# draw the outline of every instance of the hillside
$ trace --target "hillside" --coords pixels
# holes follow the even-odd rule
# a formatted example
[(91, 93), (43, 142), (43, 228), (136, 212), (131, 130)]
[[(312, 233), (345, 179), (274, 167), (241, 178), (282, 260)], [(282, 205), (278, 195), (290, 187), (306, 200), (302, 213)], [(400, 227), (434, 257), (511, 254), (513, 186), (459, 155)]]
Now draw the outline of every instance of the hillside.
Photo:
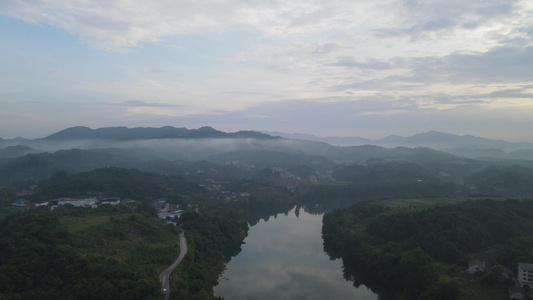
[(15, 196), (12, 188), (0, 189), (2, 216), (0, 234), (0, 271), (10, 276), (0, 276), (0, 299), (32, 298), (47, 299), (94, 299), (95, 295), (103, 299), (156, 299), (160, 297), (158, 275), (177, 255), (178, 228), (159, 219), (152, 201), (164, 198), (168, 205), (179, 205), (184, 211), (178, 221), (186, 231), (189, 249), (181, 267), (173, 273), (177, 278), (170, 283), (178, 299), (213, 299), (213, 288), (225, 266), (225, 262), (238, 253), (249, 226), (243, 218), (257, 215), (268, 218), (272, 209), (274, 214), (294, 203), (294, 197), (288, 189), (254, 181), (233, 181), (225, 187), (233, 191), (248, 192), (249, 196), (243, 197), (234, 192), (220, 192), (221, 185), (207, 187), (180, 176), (142, 172), (134, 169), (112, 168), (103, 168), (75, 174), (60, 172), (46, 180), (42, 180), (28, 197), (29, 203), (54, 202), (60, 197), (97, 197), (101, 195), (136, 199), (134, 207), (119, 205), (101, 205), (97, 208), (87, 208), (62, 205), (51, 210), (50, 205), (31, 209), (9, 207)]
[(54, 153), (48, 153), (30, 154), (9, 160), (5, 160), (3, 164), (0, 164), (0, 185), (3, 185), (28, 180), (38, 180), (45, 179), (60, 171), (72, 173), (87, 171), (94, 169), (108, 166), (125, 167), (134, 167), (137, 165), (134, 158), (124, 153), (106, 153), (95, 151), (73, 149), (71, 150), (61, 150)]
[(21, 145), (16, 145), (18, 146), (9, 146), (0, 149), (0, 159), (5, 158), (14, 158), (27, 155), (28, 154), (36, 153), (40, 152), (30, 147), (25, 146)]
[[(533, 252), (525, 247), (533, 242), (530, 233), (533, 226), (533, 200), (511, 200), (499, 201), (488, 199), (447, 204), (437, 199), (405, 201), (377, 201), (361, 203), (345, 209), (335, 210), (324, 215), (322, 231), (325, 249), (332, 258), (342, 258), (345, 277), (353, 280), (355, 285), (362, 284), (376, 288), (384, 288), (395, 293), (396, 299), (505, 299), (506, 289), (515, 283), (502, 275), (503, 266), (515, 271), (519, 262), (533, 261)], [(468, 266), (468, 261), (473, 258), (486, 260), (488, 266), (501, 265), (484, 275), (474, 276), (463, 273)], [(416, 202), (425, 202), (425, 208), (418, 206)], [(403, 202), (409, 202), (409, 207), (405, 206)]]
[(533, 168), (514, 165), (508, 166), (491, 166), (479, 172), (472, 174), (465, 179), (465, 183), (475, 188), (475, 192), (493, 195), (503, 195), (526, 196), (533, 195)]
[(110, 210), (85, 210), (63, 207), (54, 213), (43, 213), (13, 214), (2, 220), (0, 226), (0, 267), (2, 276), (0, 276), (0, 298), (9, 299), (158, 299), (160, 284), (157, 279), (158, 272), (173, 261), (178, 252), (178, 230), (157, 219), (128, 210), (118, 214), (117, 208)]
[[(118, 167), (131, 168), (162, 173), (177, 174), (191, 170), (185, 166), (197, 161), (207, 161), (220, 165), (232, 165), (246, 172), (251, 176), (256, 169), (268, 167), (283, 167), (287, 168), (297, 165), (304, 165), (310, 167), (316, 171), (325, 172), (336, 164), (349, 163), (365, 163), (369, 160), (398, 161), (418, 163), (450, 175), (456, 183), (461, 183), (464, 177), (482, 169), (487, 163), (479, 161), (460, 158), (446, 153), (426, 148), (406, 148), (400, 147), (391, 149), (375, 146), (336, 147), (324, 143), (283, 139), (223, 138), (225, 139), (203, 139), (185, 140), (175, 139), (97, 142), (84, 145), (80, 144), (78, 148), (30, 154), (14, 158), (7, 158), (0, 162), (0, 186), (26, 180), (39, 180), (50, 176), (60, 171), (65, 171), (70, 173), (81, 172), (104, 167)], [(60, 142), (47, 142), (37, 148), (68, 146)]]
[(41, 181), (39, 186), (32, 196), (31, 200), (36, 201), (44, 201), (60, 197), (85, 195), (89, 192), (104, 192), (107, 194), (124, 198), (142, 199), (146, 203), (150, 198), (155, 199), (163, 197), (172, 199), (175, 202), (179, 200), (182, 204), (186, 204), (206, 194), (196, 183), (179, 176), (164, 175), (140, 171), (135, 169), (130, 169), (111, 167), (105, 168), (95, 169), (90, 171), (72, 174), (65, 172), (58, 172), (46, 180)]

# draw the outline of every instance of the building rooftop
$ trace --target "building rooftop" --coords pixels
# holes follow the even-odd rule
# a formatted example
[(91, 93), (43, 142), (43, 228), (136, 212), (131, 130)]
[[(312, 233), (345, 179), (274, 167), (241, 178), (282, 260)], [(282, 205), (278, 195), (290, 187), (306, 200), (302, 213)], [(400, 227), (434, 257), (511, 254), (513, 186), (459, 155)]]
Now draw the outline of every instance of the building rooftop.
[(477, 259), (473, 259), (469, 261), (469, 266), (473, 266), (477, 265), (480, 266), (484, 266), (484, 262), (480, 261), (482, 260)]
[(533, 264), (531, 263), (519, 263), (519, 267), (520, 269), (533, 271)]

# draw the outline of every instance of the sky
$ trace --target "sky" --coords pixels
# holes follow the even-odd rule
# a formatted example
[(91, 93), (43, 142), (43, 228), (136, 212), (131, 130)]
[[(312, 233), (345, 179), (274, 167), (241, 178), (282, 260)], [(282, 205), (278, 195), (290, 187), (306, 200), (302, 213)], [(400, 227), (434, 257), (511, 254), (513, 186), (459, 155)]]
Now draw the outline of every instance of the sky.
[(46, 136), (68, 127), (80, 125), (95, 128), (112, 126), (145, 127), (171, 126), (193, 128), (208, 126), (227, 132), (250, 130), (313, 134), (319, 136), (356, 136), (375, 139), (393, 134), (405, 136), (432, 130), (456, 134), (467, 134), (511, 141), (533, 141), (533, 0), (285, 0), (160, 0), (156, 1), (128, 0), (89, 1), (85, 0), (1, 0), (0, 6), (0, 138), (14, 137), (37, 138)]

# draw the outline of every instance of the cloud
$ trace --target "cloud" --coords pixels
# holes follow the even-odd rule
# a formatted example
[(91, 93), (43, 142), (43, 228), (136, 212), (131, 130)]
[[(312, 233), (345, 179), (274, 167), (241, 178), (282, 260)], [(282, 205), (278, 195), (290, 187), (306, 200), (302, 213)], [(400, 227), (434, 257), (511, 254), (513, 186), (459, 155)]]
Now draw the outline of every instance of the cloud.
[[(497, 98), (491, 93), (482, 95), (433, 95), (422, 100), (406, 98), (395, 99), (381, 95), (360, 100), (349, 97), (344, 98), (295, 100), (278, 103), (264, 103), (239, 111), (228, 111), (215, 114), (197, 114), (143, 117), (143, 126), (162, 126), (170, 124), (187, 124), (187, 127), (199, 127), (208, 125), (224, 131), (232, 132), (244, 129), (253, 130), (307, 133), (323, 136), (331, 135), (340, 136), (357, 136), (369, 138), (381, 138), (391, 134), (409, 135), (431, 130), (460, 134), (471, 134), (485, 137), (519, 141), (531, 141), (530, 133), (533, 128), (531, 121), (533, 106), (514, 107), (509, 105), (501, 107), (491, 106), (492, 101), (508, 101), (508, 98)], [(527, 102), (516, 98), (518, 104)], [(522, 91), (527, 93), (527, 87)]]
[(394, 65), (390, 61), (374, 59), (367, 59), (364, 61), (358, 61), (353, 57), (339, 57), (336, 62), (329, 64), (332, 66), (341, 67), (345, 67), (363, 69), (382, 70), (386, 69), (390, 69), (394, 67), (399, 67)]
[(127, 100), (129, 101), (117, 102), (110, 104), (115, 106), (136, 107), (181, 107), (181, 105), (172, 104), (166, 103), (159, 103), (147, 102), (136, 100)]
[[(525, 18), (531, 15), (518, 15), (527, 8), (527, 1), (512, 0), (434, 1), (426, 2), (410, 0), (391, 0), (377, 3), (345, 0), (337, 1), (302, 0), (282, 1), (247, 1), (243, 0), (221, 1), (166, 0), (154, 1), (130, 0), (89, 1), (75, 0), (66, 2), (54, 0), (23, 1), (19, 0), (4, 0), (0, 6), (0, 13), (34, 24), (46, 24), (61, 28), (79, 37), (81, 41), (107, 51), (123, 51), (137, 47), (144, 43), (156, 42), (166, 36), (178, 34), (188, 34), (202, 32), (253, 31), (270, 38), (326, 33), (332, 31), (352, 31), (363, 35), (374, 34), (380, 37), (396, 37), (400, 35), (408, 35), (412, 39), (429, 38), (428, 33), (441, 32), (445, 30), (462, 31), (470, 31), (483, 25), (492, 24), (496, 27), (501, 26), (521, 26), (515, 22), (504, 25), (510, 21), (521, 17)], [(441, 39), (450, 33), (438, 35)]]
[(153, 73), (164, 74), (169, 72), (166, 70), (155, 68), (153, 68), (149, 71)]
[(491, 98), (524, 98), (533, 99), (533, 91), (531, 87), (527, 87), (516, 89), (506, 89), (500, 90), (484, 95), (484, 97)]
[(426, 94), (431, 93), (427, 85), (432, 85), (443, 93), (450, 89), (457, 90), (469, 85), (477, 85), (481, 84), (488, 85), (501, 84), (524, 85), (532, 82), (533, 74), (533, 47), (497, 47), (483, 53), (467, 54), (452, 54), (444, 56), (414, 57), (396, 57), (389, 59), (370, 59), (362, 60), (355, 57), (341, 57), (327, 66), (347, 69), (381, 71), (377, 73), (366, 73), (366, 76), (360, 76), (348, 75), (342, 84), (329, 87), (334, 91), (373, 90), (389, 90), (402, 91), (406, 92), (424, 89)]
[(346, 2), (342, 5), (325, 5), (318, 1), (272, 1), (268, 2), (232, 1), (195, 1), (191, 0), (175, 1), (170, 0), (154, 1), (89, 1), (75, 0), (67, 2), (50, 0), (30, 1), (7, 0), (0, 3), (0, 13), (34, 24), (45, 24), (58, 27), (80, 37), (82, 41), (108, 51), (122, 51), (137, 47), (144, 42), (157, 42), (161, 37), (177, 34), (186, 34), (202, 32), (219, 32), (227, 30), (252, 30), (271, 36), (291, 32), (295, 33), (308, 32), (310, 28), (325, 30), (333, 26), (328, 24), (335, 17), (344, 15), (341, 23), (345, 23), (347, 19), (346, 5), (353, 6)]
[(503, 1), (497, 0), (447, 1), (443, 0), (429, 1), (406, 0), (397, 5), (391, 7), (390, 11), (396, 18), (396, 22), (391, 26), (385, 26), (375, 29), (375, 33), (379, 36), (384, 37), (395, 37), (399, 35), (404, 35), (409, 36), (411, 40), (434, 38), (438, 37), (443, 38), (448, 38), (452, 35), (456, 35), (462, 31), (474, 31), (482, 26), (487, 26), (494, 25), (501, 26), (509, 21), (516, 16), (524, 5), (524, 1), (517, 0)]
[[(306, 123), (321, 124), (315, 129), (334, 132), (341, 128), (377, 126), (392, 120), (410, 125), (418, 112), (421, 120), (432, 114), (440, 116), (459, 111), (482, 114), (504, 108), (520, 113), (531, 110), (533, 78), (533, 3), (529, 0), (434, 0), (430, 1), (408, 0), (363, 1), (285, 0), (258, 1), (240, 0), (215, 1), (171, 0), (150, 1), (130, 0), (88, 1), (30, 0), (0, 0), (0, 14), (42, 26), (43, 30), (4, 18), (7, 23), (24, 28), (9, 35), (12, 49), (2, 51), (5, 68), (0, 97), (22, 104), (34, 99), (53, 101), (63, 114), (70, 108), (72, 114), (90, 119), (88, 111), (95, 110), (100, 121), (106, 118), (126, 122), (155, 120), (160, 123), (186, 120), (197, 126), (216, 123), (237, 130), (238, 124), (253, 124), (266, 130), (274, 130), (271, 126), (303, 128)], [(83, 44), (110, 52), (130, 51), (131, 53), (109, 53), (77, 47), (69, 52), (71, 44), (55, 44), (57, 32), (48, 27), (59, 28), (77, 36)], [(46, 55), (46, 61), (39, 58), (40, 68), (30, 64), (28, 56)], [(32, 39), (28, 32), (42, 34), (42, 39)], [(82, 103), (84, 109), (74, 110), (75, 103)]]

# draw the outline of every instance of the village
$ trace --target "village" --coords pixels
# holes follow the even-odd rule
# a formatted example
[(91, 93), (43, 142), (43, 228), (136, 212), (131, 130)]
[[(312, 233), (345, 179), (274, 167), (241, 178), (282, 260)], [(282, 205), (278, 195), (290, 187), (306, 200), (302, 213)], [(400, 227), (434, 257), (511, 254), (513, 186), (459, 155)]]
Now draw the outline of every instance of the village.
[[(112, 196), (108, 196), (101, 192), (96, 192), (87, 192), (92, 196), (68, 197), (61, 197), (38, 203), (32, 201), (25, 198), (19, 198), (11, 203), (12, 209), (45, 209), (54, 210), (58, 207), (68, 205), (75, 207), (88, 208), (95, 209), (102, 205), (119, 206), (127, 207), (133, 210), (137, 207), (139, 201), (129, 198), (121, 199), (120, 197)], [(182, 205), (174, 203), (167, 198), (163, 197), (152, 200), (150, 204), (153, 206), (157, 213), (158, 218), (165, 220), (168, 224), (179, 225), (179, 219), (184, 211)], [(224, 190), (222, 186), (217, 184), (207, 185), (203, 184), (199, 184), (200, 187), (211, 192), (212, 195), (218, 195), (217, 197), (223, 201), (233, 201), (240, 198), (247, 198), (251, 194), (247, 192), (236, 192)], [(33, 191), (39, 186), (33, 185), (18, 192), (16, 196), (29, 196), (33, 195)], [(188, 209), (195, 209), (189, 206)], [(214, 198), (211, 195), (210, 199)]]
[(533, 263), (519, 263), (517, 267), (517, 274), (508, 268), (503, 266), (494, 266), (491, 268), (487, 267), (485, 262), (479, 259), (473, 259), (469, 261), (468, 274), (475, 275), (500, 271), (502, 276), (514, 281), (516, 283), (509, 287), (508, 291), (509, 295), (509, 299), (527, 299), (525, 298), (533, 299), (533, 295), (531, 293), (533, 286)]

